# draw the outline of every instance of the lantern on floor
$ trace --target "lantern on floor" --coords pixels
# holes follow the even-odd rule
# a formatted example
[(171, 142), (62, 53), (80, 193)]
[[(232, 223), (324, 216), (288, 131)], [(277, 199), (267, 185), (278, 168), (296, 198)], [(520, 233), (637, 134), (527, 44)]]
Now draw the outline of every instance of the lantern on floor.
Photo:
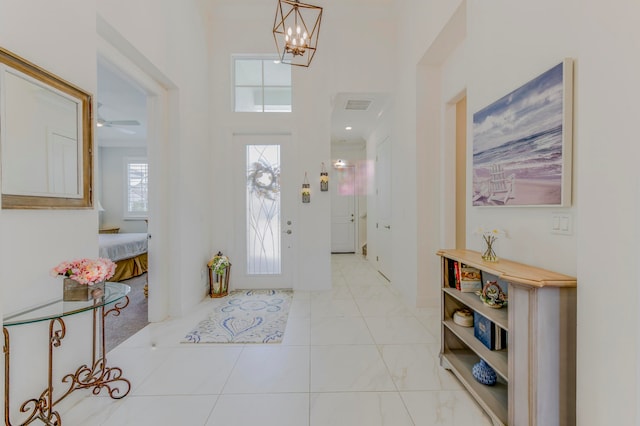
[(304, 181), (302, 185), (302, 202), (305, 203), (310, 203), (310, 195), (311, 197), (310, 190), (310, 185), (307, 177), (307, 173), (305, 171), (305, 176)]
[(328, 172), (326, 171), (324, 163), (321, 164), (320, 183), (320, 187), (321, 191), (328, 191), (329, 187), (329, 181)]
[(224, 255), (219, 251), (208, 263), (209, 275), (210, 297), (215, 298), (223, 297), (228, 294), (228, 290), (231, 264), (228, 257)]

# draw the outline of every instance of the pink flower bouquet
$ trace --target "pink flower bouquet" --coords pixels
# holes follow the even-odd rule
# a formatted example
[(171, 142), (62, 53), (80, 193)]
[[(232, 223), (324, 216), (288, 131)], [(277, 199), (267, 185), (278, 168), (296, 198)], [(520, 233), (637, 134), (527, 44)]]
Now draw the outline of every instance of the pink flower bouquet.
[(108, 258), (86, 259), (86, 258), (72, 261), (64, 261), (51, 270), (52, 276), (63, 276), (74, 280), (81, 284), (88, 285), (92, 285), (107, 280), (113, 276), (116, 268), (116, 264)]

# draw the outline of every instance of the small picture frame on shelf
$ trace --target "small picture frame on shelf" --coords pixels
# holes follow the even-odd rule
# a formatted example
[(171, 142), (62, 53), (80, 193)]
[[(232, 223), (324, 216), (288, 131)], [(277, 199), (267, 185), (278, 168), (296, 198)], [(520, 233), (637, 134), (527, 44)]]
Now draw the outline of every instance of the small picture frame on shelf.
[(474, 267), (465, 265), (460, 268), (460, 292), (468, 292), (472, 293), (478, 290), (482, 290), (482, 275), (480, 270)]

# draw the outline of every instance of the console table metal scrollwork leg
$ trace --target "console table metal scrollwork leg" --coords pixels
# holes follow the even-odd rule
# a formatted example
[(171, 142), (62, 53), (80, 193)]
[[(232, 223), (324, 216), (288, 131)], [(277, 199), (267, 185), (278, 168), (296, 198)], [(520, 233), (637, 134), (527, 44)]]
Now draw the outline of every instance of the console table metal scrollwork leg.
[[(57, 426), (63, 425), (59, 412), (54, 411), (54, 407), (74, 391), (80, 389), (92, 389), (93, 395), (98, 395), (105, 388), (112, 399), (121, 399), (129, 393), (131, 386), (130, 382), (123, 377), (122, 370), (118, 367), (107, 367), (105, 344), (105, 317), (111, 313), (117, 315), (130, 303), (127, 296), (121, 302), (116, 303), (114, 307), (105, 312), (103, 306), (97, 307), (93, 312), (92, 362), (91, 366), (83, 365), (74, 372), (63, 376), (62, 383), (68, 383), (68, 389), (59, 397), (54, 400), (53, 371), (53, 361), (54, 349), (60, 346), (66, 334), (66, 327), (62, 318), (54, 318), (49, 321), (48, 385), (38, 398), (33, 398), (26, 401), (20, 406), (20, 412), (27, 413), (27, 419), (19, 425), (24, 426), (39, 420), (46, 425)], [(3, 327), (4, 340), (5, 372), (5, 426), (12, 426), (10, 419), (10, 341), (8, 329)], [(97, 331), (99, 326), (100, 334), (100, 345), (98, 345)]]
[(4, 344), (3, 345), (4, 361), (5, 361), (4, 365), (5, 369), (4, 374), (4, 379), (5, 401), (4, 409), (5, 425), (10, 425), (9, 406), (10, 403), (9, 398), (9, 384), (10, 380), (9, 359), (9, 335), (7, 329), (3, 327)]

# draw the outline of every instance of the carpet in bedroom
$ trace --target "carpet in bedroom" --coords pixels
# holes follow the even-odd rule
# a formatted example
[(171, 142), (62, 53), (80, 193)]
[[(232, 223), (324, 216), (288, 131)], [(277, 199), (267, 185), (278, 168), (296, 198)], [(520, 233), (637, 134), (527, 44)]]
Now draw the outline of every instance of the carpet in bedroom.
[[(130, 301), (127, 307), (120, 311), (120, 314), (116, 316), (112, 313), (106, 316), (105, 321), (105, 351), (108, 352), (140, 330), (148, 324), (148, 300), (144, 295), (144, 286), (147, 282), (147, 273), (141, 275), (121, 282), (130, 286), (131, 290), (128, 296)], [(114, 307), (111, 304), (109, 308)]]

